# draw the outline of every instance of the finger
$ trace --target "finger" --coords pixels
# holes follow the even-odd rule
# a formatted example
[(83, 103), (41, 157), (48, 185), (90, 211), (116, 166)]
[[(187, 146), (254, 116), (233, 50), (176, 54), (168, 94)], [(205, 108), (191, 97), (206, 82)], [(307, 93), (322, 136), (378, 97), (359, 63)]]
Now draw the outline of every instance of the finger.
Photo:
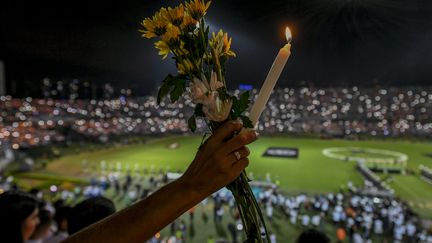
[(230, 121), (225, 123), (214, 132), (214, 133), (209, 139), (206, 146), (208, 146), (210, 150), (217, 150), (221, 143), (232, 137), (235, 133), (240, 131), (243, 125), (242, 125), (241, 121), (236, 120), (234, 121)]
[(249, 131), (244, 131), (230, 139), (228, 142), (224, 143), (222, 147), (219, 149), (221, 153), (226, 154), (228, 154), (239, 149), (244, 146), (253, 142), (257, 140), (257, 136), (255, 132), (256, 131), (251, 130)]
[(243, 170), (249, 165), (249, 159), (246, 157), (242, 159), (233, 164), (232, 169), (234, 179), (238, 177)]
[(244, 146), (238, 150), (234, 151), (231, 153), (227, 155), (229, 160), (228, 163), (232, 164), (235, 163), (240, 160), (250, 155), (250, 150), (245, 146)]

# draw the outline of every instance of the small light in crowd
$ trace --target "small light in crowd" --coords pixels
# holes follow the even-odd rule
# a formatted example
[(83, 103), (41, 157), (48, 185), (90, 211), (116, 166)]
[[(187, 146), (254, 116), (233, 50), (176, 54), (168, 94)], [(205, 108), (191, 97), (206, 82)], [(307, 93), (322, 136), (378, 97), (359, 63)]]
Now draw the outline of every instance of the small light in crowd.
[(380, 201), (380, 199), (376, 197), (373, 199), (374, 204), (375, 203), (379, 203)]
[(51, 186), (50, 187), (50, 191), (52, 192), (56, 192), (57, 190), (57, 186), (53, 185)]
[(236, 227), (238, 231), (242, 231), (243, 229), (243, 225), (240, 223), (236, 225), (238, 226)]
[(14, 144), (13, 143), (12, 148), (16, 150), (19, 149), (19, 144)]

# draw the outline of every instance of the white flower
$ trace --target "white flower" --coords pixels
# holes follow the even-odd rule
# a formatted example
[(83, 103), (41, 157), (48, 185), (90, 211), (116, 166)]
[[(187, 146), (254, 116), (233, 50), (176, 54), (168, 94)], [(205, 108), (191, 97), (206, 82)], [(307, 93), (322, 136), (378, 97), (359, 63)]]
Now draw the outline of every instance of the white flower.
[(218, 92), (214, 91), (209, 94), (203, 105), (203, 111), (207, 118), (212, 121), (220, 122), (225, 121), (228, 117), (230, 113), (232, 105), (232, 101), (231, 99), (225, 100), (220, 100)]
[(201, 80), (195, 77), (194, 77), (193, 81), (191, 85), (191, 96), (194, 103), (199, 103), (204, 104), (207, 98), (212, 92), (216, 92), (219, 88), (223, 87), (223, 83), (218, 80), (217, 79), (217, 75), (214, 71), (211, 74), (210, 82), (208, 82), (206, 77), (202, 74)]
[(213, 91), (218, 91), (216, 90), (220, 88), (223, 87), (223, 83), (217, 79), (217, 74), (214, 72), (211, 73), (210, 86), (210, 90)]
[(195, 78), (191, 85), (191, 97), (194, 103), (201, 103), (205, 102), (206, 97), (209, 91), (208, 86), (206, 86), (206, 84), (200, 80), (196, 79)]
[(209, 120), (220, 122), (226, 120), (230, 113), (232, 105), (232, 99), (225, 100), (221, 100), (219, 97), (218, 89), (224, 86), (222, 82), (217, 79), (217, 74), (214, 72), (211, 73), (210, 82), (204, 75), (200, 78), (202, 79), (194, 78), (191, 84), (191, 97), (194, 103), (203, 105), (203, 111), (206, 116)]

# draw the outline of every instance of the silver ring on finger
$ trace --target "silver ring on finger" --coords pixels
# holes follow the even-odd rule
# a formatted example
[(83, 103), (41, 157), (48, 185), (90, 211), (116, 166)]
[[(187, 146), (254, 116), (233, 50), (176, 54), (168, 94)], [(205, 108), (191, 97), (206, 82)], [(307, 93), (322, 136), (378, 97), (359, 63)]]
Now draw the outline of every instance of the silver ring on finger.
[(241, 155), (239, 151), (235, 151), (234, 154), (237, 160), (240, 160), (241, 159)]

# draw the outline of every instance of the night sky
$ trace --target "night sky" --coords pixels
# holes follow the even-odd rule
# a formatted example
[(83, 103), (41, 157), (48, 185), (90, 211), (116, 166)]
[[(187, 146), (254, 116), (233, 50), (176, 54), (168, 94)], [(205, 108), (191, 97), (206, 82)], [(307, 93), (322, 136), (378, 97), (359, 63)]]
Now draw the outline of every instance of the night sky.
[[(239, 57), (228, 61), (228, 82), (233, 88), (239, 83), (258, 85), (262, 82), (278, 50), (285, 43), (283, 33), (285, 25), (289, 25), (293, 32), (292, 55), (283, 73), (278, 85), (282, 87), (301, 84), (330, 85), (365, 85), (378, 84), (387, 85), (432, 84), (432, 0), (307, 0), (241, 1), (214, 0), (210, 8), (207, 19), (213, 30), (224, 29), (233, 37), (233, 49)], [(143, 0), (139, 1), (124, 1), (115, 3), (88, 1), (39, 1), (0, 3), (0, 59), (5, 62), (7, 81), (20, 83), (26, 81), (38, 82), (44, 77), (59, 78), (86, 78), (103, 82), (121, 83), (134, 88), (139, 93), (152, 93), (167, 73), (176, 71), (172, 60), (160, 60), (151, 40), (141, 38), (138, 32), (139, 22), (162, 6), (176, 4), (180, 1)]]

